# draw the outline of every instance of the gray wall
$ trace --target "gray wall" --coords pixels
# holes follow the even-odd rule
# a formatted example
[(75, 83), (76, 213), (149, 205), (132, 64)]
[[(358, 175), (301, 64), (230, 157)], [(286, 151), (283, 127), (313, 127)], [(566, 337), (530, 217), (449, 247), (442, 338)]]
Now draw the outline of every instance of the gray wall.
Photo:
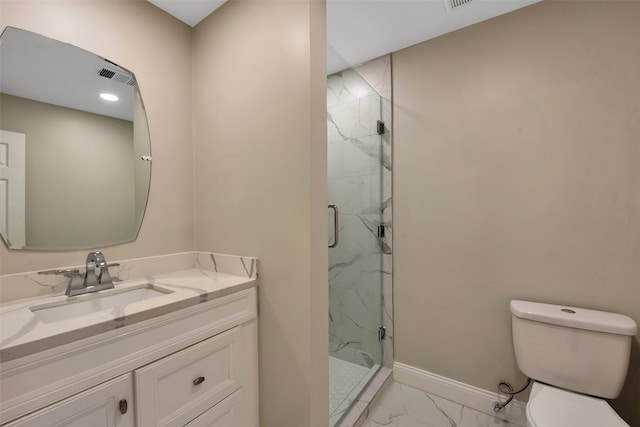
[[(546, 1), (409, 48), (394, 54), (394, 257), (396, 360), (410, 365), (492, 391), (501, 378), (520, 384), (523, 380), (515, 365), (510, 334), (509, 300), (518, 299), (574, 305), (627, 314), (640, 324), (640, 134), (640, 48), (640, 2), (558, 2)], [(614, 405), (630, 425), (640, 426), (640, 344), (635, 337), (627, 386)]]

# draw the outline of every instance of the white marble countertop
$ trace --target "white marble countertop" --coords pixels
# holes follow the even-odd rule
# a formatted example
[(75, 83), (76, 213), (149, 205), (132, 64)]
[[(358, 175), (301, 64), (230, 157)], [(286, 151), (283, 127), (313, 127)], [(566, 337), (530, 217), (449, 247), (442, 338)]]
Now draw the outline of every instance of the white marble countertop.
[(19, 300), (0, 305), (0, 362), (4, 362), (49, 349), (169, 313), (226, 295), (257, 286), (257, 278), (212, 271), (199, 268), (194, 268), (171, 273), (163, 274), (120, 282), (115, 286), (116, 290), (124, 290), (149, 284), (172, 292), (167, 294), (107, 310), (100, 311), (60, 321), (44, 322), (38, 319), (29, 308), (34, 306), (51, 305), (72, 299), (78, 302), (99, 296), (100, 292), (87, 294), (74, 297), (59, 296), (39, 297)]

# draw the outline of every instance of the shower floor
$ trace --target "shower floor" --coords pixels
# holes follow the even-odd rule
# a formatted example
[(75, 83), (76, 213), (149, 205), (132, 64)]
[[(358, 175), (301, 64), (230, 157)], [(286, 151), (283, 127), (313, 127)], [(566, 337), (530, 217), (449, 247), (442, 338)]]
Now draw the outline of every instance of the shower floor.
[(329, 411), (332, 426), (341, 417), (366, 384), (376, 369), (369, 368), (331, 356), (329, 356)]

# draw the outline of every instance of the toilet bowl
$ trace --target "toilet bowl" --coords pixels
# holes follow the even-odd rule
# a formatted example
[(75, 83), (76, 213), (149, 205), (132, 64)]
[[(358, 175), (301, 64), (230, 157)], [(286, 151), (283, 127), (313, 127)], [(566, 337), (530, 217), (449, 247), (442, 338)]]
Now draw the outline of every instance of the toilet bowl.
[(527, 427), (630, 427), (627, 423), (613, 410), (606, 400), (565, 390), (534, 381), (526, 412)]

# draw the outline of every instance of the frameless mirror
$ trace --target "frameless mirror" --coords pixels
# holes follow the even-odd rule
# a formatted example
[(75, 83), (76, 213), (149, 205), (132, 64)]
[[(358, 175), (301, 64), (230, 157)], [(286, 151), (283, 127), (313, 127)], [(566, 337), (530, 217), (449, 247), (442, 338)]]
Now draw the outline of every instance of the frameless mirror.
[(64, 250), (96, 248), (135, 240), (141, 225), (148, 197), (151, 169), (150, 141), (146, 116), (135, 75), (121, 66), (83, 49), (24, 30), (7, 27), (0, 37), (0, 233), (9, 249), (26, 250)]

